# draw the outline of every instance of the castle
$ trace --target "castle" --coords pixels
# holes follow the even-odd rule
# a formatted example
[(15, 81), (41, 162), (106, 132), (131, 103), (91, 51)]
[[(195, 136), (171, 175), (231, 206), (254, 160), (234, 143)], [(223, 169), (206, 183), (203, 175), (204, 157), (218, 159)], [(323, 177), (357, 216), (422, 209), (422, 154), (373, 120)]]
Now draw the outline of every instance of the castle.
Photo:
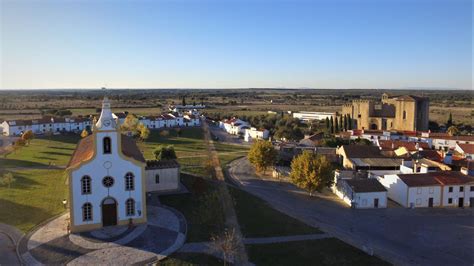
[(429, 114), (429, 99), (425, 97), (406, 95), (394, 97), (390, 97), (384, 92), (380, 104), (370, 100), (355, 100), (350, 104), (343, 105), (342, 110), (342, 115), (348, 115), (352, 118), (353, 128), (358, 129), (383, 130), (418, 131), (424, 131), (428, 130)]

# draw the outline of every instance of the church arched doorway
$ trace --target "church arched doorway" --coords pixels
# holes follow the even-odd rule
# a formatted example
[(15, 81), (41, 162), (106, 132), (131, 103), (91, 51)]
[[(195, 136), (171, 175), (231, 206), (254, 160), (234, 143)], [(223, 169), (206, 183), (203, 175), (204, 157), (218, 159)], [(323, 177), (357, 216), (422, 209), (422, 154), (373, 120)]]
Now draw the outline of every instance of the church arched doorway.
[(377, 130), (377, 124), (373, 123), (374, 124), (371, 124), (370, 128), (373, 130)]
[(101, 204), (102, 210), (102, 222), (103, 226), (109, 226), (116, 225), (117, 223), (117, 204), (116, 200), (110, 197), (106, 197), (102, 202), (102, 206)]

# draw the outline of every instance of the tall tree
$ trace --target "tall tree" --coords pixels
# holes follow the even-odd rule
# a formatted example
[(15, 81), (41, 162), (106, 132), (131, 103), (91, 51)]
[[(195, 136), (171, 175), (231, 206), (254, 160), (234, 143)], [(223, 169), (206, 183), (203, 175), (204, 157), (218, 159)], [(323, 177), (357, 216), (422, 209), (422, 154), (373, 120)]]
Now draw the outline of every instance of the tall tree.
[(154, 150), (154, 155), (157, 160), (169, 160), (176, 159), (177, 157), (174, 148), (174, 146), (170, 145), (167, 146), (161, 145)]
[(336, 115), (335, 120), (335, 133), (338, 133), (339, 131), (339, 127), (338, 118)]
[(253, 143), (248, 153), (248, 158), (251, 164), (255, 166), (258, 172), (265, 172), (268, 167), (273, 166), (277, 159), (277, 152), (274, 148), (271, 142), (267, 141), (260, 140)]
[(330, 119), (330, 123), (331, 133), (335, 134), (333, 133), (335, 133), (334, 128), (334, 122), (333, 117), (332, 115)]
[(185, 106), (186, 105), (186, 101), (185, 96), (183, 96), (182, 101), (182, 105)]
[(452, 126), (453, 124), (452, 114), (450, 111), (449, 116), (449, 117), (446, 124), (446, 128), (448, 128)]
[(329, 130), (330, 128), (330, 122), (328, 117), (326, 117), (325, 122), (326, 129)]
[(302, 154), (293, 159), (291, 165), (291, 169), (290, 178), (294, 184), (303, 189), (308, 190), (311, 197), (315, 191), (321, 192), (324, 187), (330, 187), (333, 183), (333, 173), (331, 165), (325, 156), (317, 155), (309, 151), (304, 151)]
[(353, 125), (352, 119), (350, 115), (350, 114), (347, 115), (348, 119), (348, 129), (350, 130), (354, 129), (353, 128), (352, 129)]
[(347, 131), (348, 127), (348, 118), (346, 113), (343, 118), (344, 118), (344, 121), (343, 125), (344, 131)]
[(83, 129), (82, 133), (81, 131), (81, 137), (84, 138), (88, 136), (89, 134), (89, 133), (86, 129)]
[(341, 114), (339, 122), (339, 128), (341, 132), (344, 128), (343, 125), (343, 117)]
[(33, 134), (32, 130), (28, 130), (22, 134), (21, 138), (28, 144), (30, 144), (31, 139), (35, 138), (34, 137), (34, 132)]

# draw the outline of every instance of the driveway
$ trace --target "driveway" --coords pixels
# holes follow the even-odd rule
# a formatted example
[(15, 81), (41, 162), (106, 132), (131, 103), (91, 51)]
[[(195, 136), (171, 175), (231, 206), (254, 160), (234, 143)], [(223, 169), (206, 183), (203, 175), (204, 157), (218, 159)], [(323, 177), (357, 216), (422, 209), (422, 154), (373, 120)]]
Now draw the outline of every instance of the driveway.
[(228, 143), (232, 144), (249, 145), (251, 145), (242, 139), (237, 137), (237, 136), (229, 134), (222, 129), (217, 126), (213, 125), (209, 125), (210, 132), (213, 133), (211, 134), (218, 137), (218, 142)]
[(397, 265), (415, 264), (420, 265), (474, 265), (474, 209), (441, 208), (429, 209), (409, 209), (398, 207), (384, 209), (356, 210), (351, 209), (333, 194), (327, 191), (310, 198), (307, 193), (289, 183), (269, 180), (262, 180), (257, 177), (253, 168), (245, 157), (231, 163), (229, 171), (231, 178), (243, 189), (265, 200), (276, 209), (336, 236), (342, 240)]

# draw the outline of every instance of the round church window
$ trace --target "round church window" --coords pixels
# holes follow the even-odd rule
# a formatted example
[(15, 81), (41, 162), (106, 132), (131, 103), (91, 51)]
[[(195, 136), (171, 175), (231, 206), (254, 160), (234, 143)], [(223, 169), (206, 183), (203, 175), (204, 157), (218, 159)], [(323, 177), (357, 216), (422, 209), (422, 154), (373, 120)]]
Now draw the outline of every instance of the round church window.
[(102, 182), (104, 186), (108, 188), (112, 186), (113, 186), (114, 182), (114, 179), (112, 177), (108, 176), (107, 176), (103, 178)]

